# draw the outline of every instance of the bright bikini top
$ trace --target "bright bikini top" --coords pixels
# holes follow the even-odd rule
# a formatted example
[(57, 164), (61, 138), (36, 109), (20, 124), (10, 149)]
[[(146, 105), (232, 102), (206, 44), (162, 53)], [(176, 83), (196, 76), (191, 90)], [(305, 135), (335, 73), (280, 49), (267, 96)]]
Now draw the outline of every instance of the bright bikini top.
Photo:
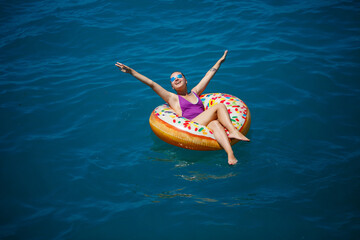
[(198, 99), (197, 103), (194, 104), (190, 102), (183, 97), (179, 95), (179, 102), (182, 112), (182, 116), (190, 120), (191, 120), (197, 116), (204, 111), (204, 107), (202, 102), (198, 95), (194, 92), (192, 92), (196, 97)]

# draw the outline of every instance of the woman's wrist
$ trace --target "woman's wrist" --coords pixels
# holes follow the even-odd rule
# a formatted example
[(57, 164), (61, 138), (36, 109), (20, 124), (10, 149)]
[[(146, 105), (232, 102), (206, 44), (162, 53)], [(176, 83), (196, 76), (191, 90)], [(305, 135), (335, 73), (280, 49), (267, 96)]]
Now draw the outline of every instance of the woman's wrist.
[(129, 68), (129, 72), (127, 72), (133, 76), (136, 75), (137, 72), (133, 69), (131, 68)]

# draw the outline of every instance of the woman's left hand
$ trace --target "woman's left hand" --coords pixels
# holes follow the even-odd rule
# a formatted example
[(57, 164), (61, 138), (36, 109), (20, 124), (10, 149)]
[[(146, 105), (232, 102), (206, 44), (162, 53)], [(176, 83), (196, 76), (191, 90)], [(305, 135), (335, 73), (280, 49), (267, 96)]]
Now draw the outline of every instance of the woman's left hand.
[(227, 49), (224, 53), (224, 55), (218, 60), (222, 63), (225, 61), (228, 51)]

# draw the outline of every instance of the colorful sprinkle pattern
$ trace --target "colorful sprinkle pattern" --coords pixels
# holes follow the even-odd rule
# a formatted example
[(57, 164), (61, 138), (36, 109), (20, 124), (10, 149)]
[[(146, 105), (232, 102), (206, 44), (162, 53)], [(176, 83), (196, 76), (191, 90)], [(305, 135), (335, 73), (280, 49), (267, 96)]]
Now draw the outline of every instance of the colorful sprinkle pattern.
[[(217, 104), (222, 103), (226, 106), (230, 115), (230, 118), (234, 126), (240, 131), (242, 126), (243, 126), (247, 117), (248, 108), (243, 101), (236, 97), (228, 94), (220, 93), (201, 94), (200, 98), (204, 104), (205, 110)], [(190, 133), (195, 135), (208, 137), (214, 139), (215, 139), (212, 131), (207, 127), (191, 121), (183, 117), (179, 116), (170, 108), (168, 104), (163, 104), (154, 109), (154, 114), (165, 122), (176, 128)], [(229, 132), (226, 130), (227, 134)]]

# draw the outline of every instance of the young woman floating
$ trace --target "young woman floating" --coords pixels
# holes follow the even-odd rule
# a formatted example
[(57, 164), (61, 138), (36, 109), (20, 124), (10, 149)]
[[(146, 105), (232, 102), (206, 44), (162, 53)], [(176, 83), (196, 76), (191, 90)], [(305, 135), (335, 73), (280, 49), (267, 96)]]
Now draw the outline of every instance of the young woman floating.
[[(235, 128), (231, 122), (226, 106), (223, 104), (217, 104), (205, 110), (202, 102), (199, 97), (203, 92), (212, 78), (225, 60), (228, 52), (227, 49), (221, 58), (216, 63), (206, 74), (198, 84), (189, 92), (187, 86), (187, 81), (184, 75), (180, 72), (175, 72), (171, 74), (170, 79), (171, 85), (177, 94), (168, 91), (152, 80), (137, 72), (133, 69), (123, 64), (118, 62), (115, 64), (123, 72), (131, 74), (134, 77), (150, 87), (174, 110), (177, 115), (187, 118), (192, 121), (206, 126), (212, 130), (217, 141), (226, 152), (228, 156), (228, 163), (231, 165), (237, 164), (237, 160), (234, 155), (229, 139), (232, 138), (244, 141), (251, 141), (247, 138)], [(229, 136), (227, 136), (224, 127), (229, 131)]]

